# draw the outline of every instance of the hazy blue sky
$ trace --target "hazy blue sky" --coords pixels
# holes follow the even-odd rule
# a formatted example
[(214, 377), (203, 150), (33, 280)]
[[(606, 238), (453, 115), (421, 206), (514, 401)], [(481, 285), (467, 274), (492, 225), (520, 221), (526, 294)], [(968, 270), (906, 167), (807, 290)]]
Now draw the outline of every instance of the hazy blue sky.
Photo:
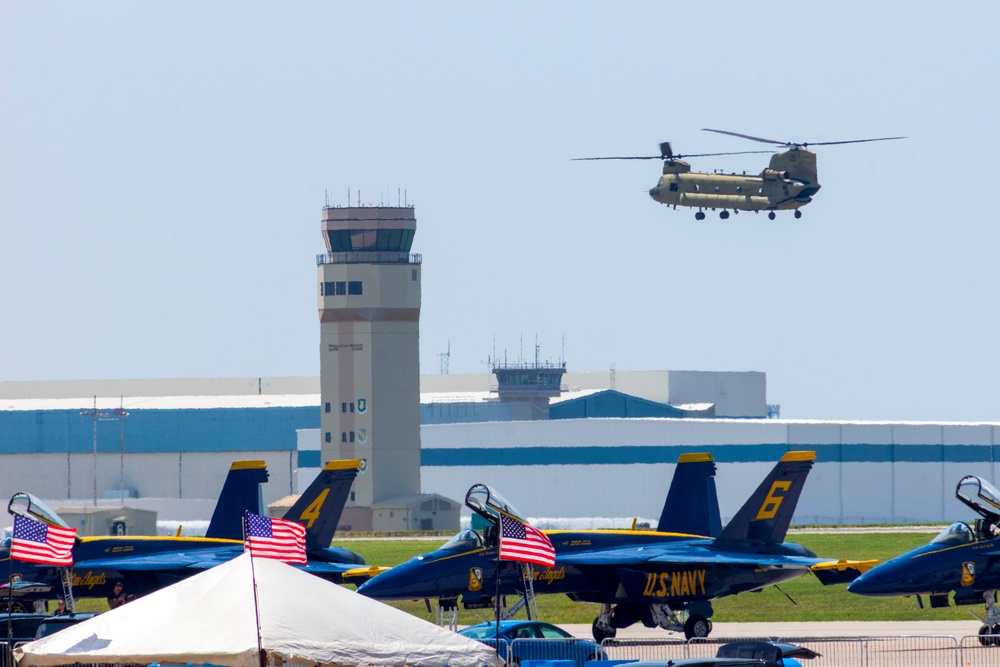
[[(620, 2), (504, 3), (8, 2), (0, 3), (0, 248), (2, 380), (313, 375), (319, 372), (315, 255), (324, 251), (319, 224), (326, 191), (332, 204), (346, 204), (348, 188), (369, 204), (394, 203), (399, 188), (416, 207), (418, 228), (413, 250), (423, 254), (422, 373), (438, 372), (438, 356), (451, 342), (450, 372), (484, 372), (492, 350), (531, 357), (536, 334), (545, 360), (565, 354), (570, 370), (647, 369), (754, 370), (768, 373), (768, 398), (789, 418), (1000, 420), (1000, 227), (999, 3), (782, 3)], [(800, 219), (748, 214), (696, 223), (692, 210), (671, 210), (646, 195), (659, 176), (659, 162), (570, 162), (574, 156), (654, 154), (663, 139), (683, 153), (748, 150), (763, 146), (699, 131), (707, 126), (794, 142), (908, 135), (909, 141), (818, 148), (821, 191)], [(760, 171), (768, 155), (694, 159), (695, 168)]]

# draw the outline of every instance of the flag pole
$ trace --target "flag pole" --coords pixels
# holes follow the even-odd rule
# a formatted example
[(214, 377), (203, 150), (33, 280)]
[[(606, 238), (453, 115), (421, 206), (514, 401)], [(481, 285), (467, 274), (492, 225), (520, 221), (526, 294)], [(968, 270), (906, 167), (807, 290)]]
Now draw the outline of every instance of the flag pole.
[(13, 590), (13, 558), (9, 558), (9, 569), (7, 595), (7, 630), (8, 646), (12, 643), (13, 636), (12, 631), (12, 612), (13, 600), (12, 596)]
[[(267, 663), (265, 654), (262, 645), (261, 629), (258, 593), (253, 562), (253, 556), (252, 549), (250, 549), (250, 564), (253, 589), (256, 627), (258, 655), (260, 667), (266, 667)], [(247, 521), (249, 512), (245, 512), (243, 520), (244, 544), (247, 545)]]
[(500, 591), (501, 561), (500, 557), (502, 538), (501, 522), (498, 514), (497, 521), (497, 547), (496, 570), (495, 597), (496, 631), (495, 651), (498, 659), (498, 665), (501, 658), (499, 648), (502, 640), (500, 634)]

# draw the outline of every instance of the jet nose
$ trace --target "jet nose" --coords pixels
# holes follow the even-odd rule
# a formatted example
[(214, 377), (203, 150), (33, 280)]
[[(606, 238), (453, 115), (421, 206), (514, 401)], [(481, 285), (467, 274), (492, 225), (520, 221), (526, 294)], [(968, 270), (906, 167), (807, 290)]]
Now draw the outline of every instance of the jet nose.
[(398, 599), (407, 597), (404, 590), (413, 580), (405, 564), (392, 568), (373, 577), (358, 587), (357, 592), (371, 598), (378, 599)]
[(902, 585), (901, 573), (895, 565), (890, 563), (884, 563), (862, 574), (851, 582), (847, 587), (848, 592), (860, 595), (882, 597), (893, 597), (908, 594), (901, 589)]

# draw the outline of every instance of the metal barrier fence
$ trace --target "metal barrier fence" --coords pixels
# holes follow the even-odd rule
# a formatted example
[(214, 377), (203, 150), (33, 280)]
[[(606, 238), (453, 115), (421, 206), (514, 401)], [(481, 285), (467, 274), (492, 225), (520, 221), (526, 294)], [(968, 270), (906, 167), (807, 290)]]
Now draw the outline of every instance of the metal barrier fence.
[[(531, 660), (550, 661), (572, 661), (578, 667), (583, 667), (588, 662), (605, 660), (605, 653), (600, 644), (590, 639), (576, 638), (572, 639), (556, 638), (517, 638), (510, 642), (509, 647), (510, 662), (520, 664)], [(508, 654), (502, 648), (499, 655), (506, 660)]]
[(714, 657), (720, 645), (731, 642), (754, 641), (769, 641), (793, 643), (813, 650), (822, 656), (819, 664), (843, 667), (1000, 667), (1000, 645), (983, 646), (979, 636), (965, 637), (960, 641), (950, 636), (881, 636), (877, 637), (805, 637), (771, 638), (724, 638), (694, 639), (686, 642), (680, 639), (609, 639), (602, 642), (607, 660), (660, 660)]
[[(600, 646), (596, 659), (602, 661), (668, 660), (673, 659), (714, 657), (720, 645), (731, 642), (756, 641), (771, 641), (792, 643), (812, 649), (823, 656), (814, 662), (817, 667), (828, 665), (839, 667), (1000, 667), (1000, 636), (995, 644), (983, 645), (980, 636), (967, 636), (960, 639), (949, 636), (882, 636), (872, 637), (706, 638), (687, 641), (677, 638), (651, 639), (606, 639)], [(499, 654), (510, 666), (537, 660), (569, 660), (582, 667), (594, 661), (596, 642), (584, 639), (516, 639), (511, 642), (500, 641)], [(0, 642), (0, 667), (14, 667), (10, 646)], [(280, 667), (313, 667), (284, 662)], [(496, 647), (494, 640), (479, 640), (488, 645)], [(499, 667), (497, 662), (483, 667)], [(130, 666), (123, 665), (119, 667), (146, 667), (140, 665)], [(802, 663), (809, 667), (810, 660)]]

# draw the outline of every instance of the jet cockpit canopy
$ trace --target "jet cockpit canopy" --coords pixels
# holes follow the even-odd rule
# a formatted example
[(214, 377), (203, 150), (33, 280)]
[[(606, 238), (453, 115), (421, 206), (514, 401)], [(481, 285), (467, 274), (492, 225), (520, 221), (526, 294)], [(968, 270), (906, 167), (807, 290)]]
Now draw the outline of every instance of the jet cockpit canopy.
[(68, 524), (53, 510), (40, 500), (29, 493), (23, 492), (17, 492), (11, 498), (8, 505), (8, 512), (13, 515), (40, 521), (49, 525), (68, 528)]
[(485, 484), (474, 484), (466, 494), (465, 505), (495, 526), (498, 522), (498, 516), (501, 512), (515, 517), (527, 522), (523, 515), (498, 493)]
[(956, 488), (956, 497), (990, 522), (996, 525), (1000, 520), (1000, 492), (990, 483), (977, 476), (967, 475), (961, 479)]

